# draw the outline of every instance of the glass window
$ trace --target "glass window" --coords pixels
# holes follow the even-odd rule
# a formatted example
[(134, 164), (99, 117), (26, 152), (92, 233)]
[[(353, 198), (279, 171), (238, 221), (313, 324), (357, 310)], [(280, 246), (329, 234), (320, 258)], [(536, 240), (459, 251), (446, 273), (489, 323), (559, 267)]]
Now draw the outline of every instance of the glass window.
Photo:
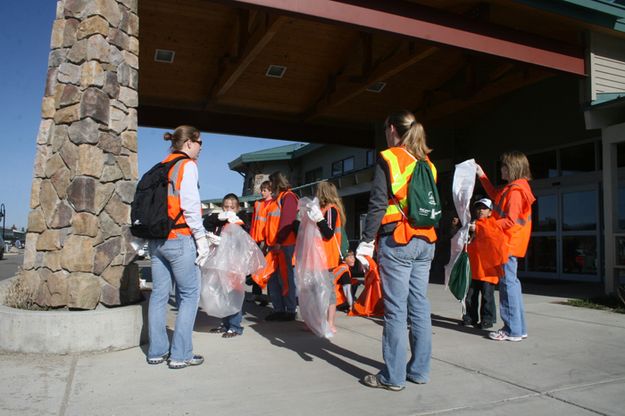
[(617, 212), (617, 227), (622, 230), (625, 230), (625, 185), (620, 185), (618, 189)]
[(337, 161), (332, 164), (332, 172), (331, 176), (340, 176), (343, 172), (343, 161)]
[(616, 265), (623, 266), (625, 266), (625, 237), (619, 236), (617, 237), (616, 238)]
[(625, 142), (621, 142), (616, 144), (617, 152), (617, 167), (622, 168), (620, 167), (625, 167)]
[(305, 183), (309, 183), (321, 180), (322, 178), (322, 168), (318, 167), (305, 173)]
[(532, 175), (535, 179), (540, 179), (554, 177), (558, 176), (557, 163), (556, 150), (528, 155), (528, 158)]
[(372, 166), (375, 162), (375, 154), (373, 150), (368, 150), (366, 154), (366, 166)]
[(596, 230), (597, 226), (597, 198), (596, 191), (584, 191), (580, 192), (563, 193), (563, 231), (567, 231)]
[(533, 207), (532, 212), (533, 231), (556, 231), (557, 211), (557, 198), (555, 194), (551, 195), (538, 196), (536, 203)]
[(557, 272), (556, 263), (557, 256), (556, 247), (556, 237), (531, 237), (527, 253), (528, 265), (528, 271), (541, 272), (550, 272), (555, 273)]
[(354, 170), (354, 157), (349, 157), (351, 158), (344, 159), (343, 162), (343, 172), (348, 172)]
[(595, 144), (593, 142), (580, 145), (564, 148), (560, 151), (562, 175), (570, 175), (582, 172), (589, 172), (595, 170)]
[(563, 273), (586, 274), (597, 274), (597, 240), (595, 236), (576, 236), (574, 237), (563, 237)]

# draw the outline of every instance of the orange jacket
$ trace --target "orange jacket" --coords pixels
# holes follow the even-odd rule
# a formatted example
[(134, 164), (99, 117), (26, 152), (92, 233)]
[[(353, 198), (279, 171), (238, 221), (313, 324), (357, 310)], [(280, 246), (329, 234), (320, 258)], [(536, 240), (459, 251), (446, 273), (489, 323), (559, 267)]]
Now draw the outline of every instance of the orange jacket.
[[(282, 192), (274, 199), (270, 201), (267, 208), (266, 241), (269, 246), (275, 246), (278, 242), (278, 234), (280, 230), (280, 220), (282, 213), (282, 202), (287, 194), (293, 195), (297, 201), (297, 197), (290, 189)], [(281, 243), (282, 246), (289, 246), (295, 244), (296, 238), (294, 231), (292, 229)]]
[(250, 235), (255, 242), (259, 243), (265, 241), (266, 235), (267, 211), (268, 206), (271, 201), (263, 200), (259, 200), (254, 203), (252, 222), (250, 230)]
[[(416, 165), (417, 160), (403, 147), (390, 147), (380, 153), (382, 158), (386, 163), (388, 170), (392, 196), (388, 201), (388, 206), (385, 214), (382, 220), (382, 224), (393, 223), (397, 223), (393, 235), (395, 241), (400, 244), (406, 244), (414, 237), (420, 237), (431, 243), (435, 242), (437, 238), (434, 227), (413, 227), (409, 224), (407, 219), (408, 203), (408, 189), (410, 181)], [(435, 182), (437, 179), (437, 171), (433, 163), (426, 156), (426, 160), (432, 171)]]
[(328, 219), (328, 213), (331, 212), (330, 208), (334, 208), (338, 214), (335, 220), (335, 224), (333, 237), (328, 240), (323, 240), (323, 245), (326, 256), (326, 269), (332, 269), (338, 266), (341, 259), (340, 249), (342, 238), (341, 228), (342, 226), (340, 213), (338, 213), (338, 208), (331, 203), (322, 209), (322, 212), (327, 221), (329, 226), (331, 227), (333, 218)]
[(367, 256), (366, 258), (369, 264), (369, 270), (365, 276), (364, 289), (358, 298), (354, 303), (352, 309), (349, 313), (349, 316), (384, 316), (383, 295), (380, 278), (377, 265), (373, 259)]
[(499, 190), (495, 189), (486, 175), (480, 177), (481, 183), (491, 199), (494, 201), (493, 210), (493, 214), (505, 236), (505, 243), (508, 249), (507, 256), (524, 257), (526, 253), (531, 233), (531, 218), (532, 214), (531, 207), (535, 199), (528, 182), (526, 179), (518, 179), (508, 184)]
[(506, 263), (508, 259), (505, 243), (505, 237), (495, 218), (491, 216), (488, 218), (483, 218), (476, 221), (475, 235), (467, 248), (473, 280), (485, 281), (490, 283), (497, 284), (503, 273), (502, 265)]
[(348, 265), (344, 263), (342, 263), (332, 270), (334, 290), (336, 295), (336, 304), (340, 305), (348, 301), (347, 300), (342, 289), (342, 285), (337, 282), (347, 272), (350, 278), (350, 283), (356, 285), (357, 281), (351, 277), (351, 271)]
[[(174, 221), (174, 228), (172, 228), (168, 236), (168, 239), (175, 239), (177, 236), (182, 235), (190, 236), (192, 233), (186, 222), (182, 212), (180, 200), (180, 188), (184, 173), (184, 168), (186, 164), (193, 161), (190, 159), (184, 159), (174, 164), (168, 174), (168, 178), (169, 182), (167, 199), (168, 203), (168, 217)], [(166, 163), (176, 158), (180, 157), (181, 153), (173, 153), (169, 154), (161, 163)]]

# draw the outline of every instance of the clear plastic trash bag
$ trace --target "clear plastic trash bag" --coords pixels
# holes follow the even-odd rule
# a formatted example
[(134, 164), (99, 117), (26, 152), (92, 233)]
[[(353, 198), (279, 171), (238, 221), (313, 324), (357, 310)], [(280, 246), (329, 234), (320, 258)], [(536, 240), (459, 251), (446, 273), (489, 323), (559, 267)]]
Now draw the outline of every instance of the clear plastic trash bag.
[(330, 296), (333, 289), (327, 266), (322, 237), (316, 223), (311, 220), (306, 213), (308, 207), (313, 204), (320, 205), (316, 197), (312, 202), (309, 198), (301, 198), (298, 207), (300, 213), (301, 221), (297, 237), (295, 249), (295, 275), (300, 314), (307, 326), (318, 336), (328, 338), (333, 337), (327, 319)]
[(200, 296), (200, 304), (204, 312), (209, 315), (221, 318), (234, 314), (241, 310), (245, 294), (245, 277), (265, 267), (265, 259), (261, 251), (246, 231), (236, 224), (227, 224), (221, 232), (221, 243), (215, 247), (209, 258), (201, 269), (202, 281)]

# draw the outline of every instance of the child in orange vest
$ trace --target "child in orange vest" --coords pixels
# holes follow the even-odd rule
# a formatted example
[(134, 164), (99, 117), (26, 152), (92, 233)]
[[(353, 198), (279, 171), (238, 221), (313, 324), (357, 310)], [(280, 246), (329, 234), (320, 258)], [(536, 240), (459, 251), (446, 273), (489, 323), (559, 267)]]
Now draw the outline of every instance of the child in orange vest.
[[(204, 226), (208, 233), (209, 242), (213, 245), (219, 245), (221, 237), (219, 236), (224, 227), (231, 223), (239, 225), (245, 228), (245, 224), (237, 215), (240, 209), (239, 198), (234, 194), (230, 193), (225, 196), (222, 201), (222, 206), (223, 212), (219, 213), (214, 213), (204, 218)], [(232, 315), (224, 317), (220, 326), (209, 331), (211, 333), (221, 333), (223, 338), (232, 338), (243, 334), (243, 327), (241, 326), (242, 316), (242, 310)]]
[[(492, 209), (492, 201), (487, 198), (481, 198), (473, 204), (475, 222), (469, 227), (474, 230), (471, 241), (468, 247), (468, 251), (472, 275), (472, 280), (466, 298), (466, 312), (463, 317), (462, 325), (467, 326), (471, 325), (484, 329), (491, 328), (496, 321), (496, 307), (494, 295), (494, 290), (502, 273), (501, 264), (505, 263), (506, 259), (502, 254), (503, 239), (500, 231), (491, 217)], [(481, 293), (481, 306), (479, 299)]]
[(351, 269), (355, 264), (355, 256), (353, 251), (349, 251), (343, 260), (343, 262), (333, 270), (335, 291), (337, 299), (337, 310), (343, 311), (348, 313), (352, 310), (355, 287), (359, 282), (352, 278)]
[[(320, 208), (314, 205), (309, 208), (307, 214), (312, 221), (316, 222), (322, 236), (327, 268), (331, 277), (334, 269), (338, 266), (340, 261), (341, 229), (345, 221), (343, 204), (336, 188), (334, 184), (324, 181), (317, 184), (316, 196), (319, 200)], [(336, 306), (337, 298), (334, 289), (330, 296), (330, 304), (328, 310), (328, 323), (331, 331), (336, 332), (335, 324)]]
[[(261, 183), (260, 188), (262, 199), (255, 201), (254, 206), (250, 230), (250, 236), (258, 243), (261, 250), (266, 251), (266, 233), (267, 211), (269, 204), (272, 200), (271, 182), (267, 180)], [(252, 291), (253, 295), (249, 302), (258, 301), (261, 306), (266, 306), (269, 302), (262, 296), (262, 288), (250, 278), (250, 283), (252, 286)]]

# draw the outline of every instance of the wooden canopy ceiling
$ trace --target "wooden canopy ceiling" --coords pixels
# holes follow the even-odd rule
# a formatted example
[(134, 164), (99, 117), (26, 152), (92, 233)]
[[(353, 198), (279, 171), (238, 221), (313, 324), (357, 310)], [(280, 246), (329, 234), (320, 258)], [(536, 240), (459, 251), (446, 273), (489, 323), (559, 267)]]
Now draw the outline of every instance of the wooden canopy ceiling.
[[(143, 126), (172, 128), (180, 124), (192, 124), (205, 131), (241, 135), (372, 147), (374, 140), (374, 123), (381, 122), (391, 109), (405, 108), (415, 111), (426, 124), (447, 123), (458, 115), (494, 98), (560, 73), (583, 74), (583, 28), (579, 22), (508, 1), (442, 0), (381, 1), (283, 0), (216, 1), (202, 0), (150, 0), (139, 2), (140, 32), (140, 90), (139, 123)], [(156, 49), (175, 51), (174, 63), (155, 62)], [(267, 77), (269, 65), (285, 66), (286, 70), (282, 78)], [(366, 90), (379, 82), (385, 83), (380, 93)]]

